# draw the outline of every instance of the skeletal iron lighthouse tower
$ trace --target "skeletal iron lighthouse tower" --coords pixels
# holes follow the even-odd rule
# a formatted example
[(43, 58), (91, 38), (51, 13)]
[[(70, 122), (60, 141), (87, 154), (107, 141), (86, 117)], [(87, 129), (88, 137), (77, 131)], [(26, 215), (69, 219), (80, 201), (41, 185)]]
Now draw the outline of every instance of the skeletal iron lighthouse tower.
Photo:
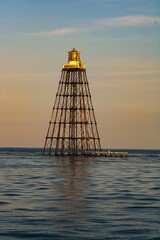
[(74, 49), (68, 53), (68, 64), (63, 65), (61, 76), (51, 117), (48, 129), (44, 147), (43, 154), (50, 155), (54, 154), (57, 155), (82, 155), (93, 154), (97, 151), (101, 151), (101, 146), (93, 106), (86, 73), (86, 69), (84, 63), (80, 59), (80, 52)]

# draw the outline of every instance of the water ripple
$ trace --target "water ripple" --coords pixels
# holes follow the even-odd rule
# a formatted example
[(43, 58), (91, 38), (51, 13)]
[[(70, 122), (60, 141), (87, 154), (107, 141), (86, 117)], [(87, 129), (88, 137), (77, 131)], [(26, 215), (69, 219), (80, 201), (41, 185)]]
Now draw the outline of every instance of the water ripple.
[(160, 183), (159, 179), (160, 165), (160, 151), (131, 150), (128, 159), (120, 159), (116, 158), (110, 159), (105, 158), (65, 157), (42, 157), (40, 149), (0, 149), (0, 235), (0, 239), (8, 240), (17, 239), (62, 239), (97, 240), (101, 239), (128, 240), (159, 240), (160, 232)]

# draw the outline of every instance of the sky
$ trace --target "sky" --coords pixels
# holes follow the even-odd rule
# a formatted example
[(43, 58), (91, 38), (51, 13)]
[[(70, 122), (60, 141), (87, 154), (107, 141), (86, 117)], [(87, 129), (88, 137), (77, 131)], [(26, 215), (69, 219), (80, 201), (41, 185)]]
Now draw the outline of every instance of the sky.
[(67, 63), (67, 53), (75, 47), (81, 54), (81, 60), (85, 62), (88, 79), (100, 135), (102, 148), (152, 149), (160, 149), (160, 0), (66, 0), (0, 0), (0, 147), (43, 147), (45, 138), (63, 64)]

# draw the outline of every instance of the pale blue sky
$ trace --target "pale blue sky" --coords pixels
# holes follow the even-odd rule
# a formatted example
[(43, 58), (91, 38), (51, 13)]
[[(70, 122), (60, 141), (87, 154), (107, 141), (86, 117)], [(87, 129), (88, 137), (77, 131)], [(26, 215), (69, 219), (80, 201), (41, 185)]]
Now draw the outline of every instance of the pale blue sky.
[(7, 146), (42, 147), (46, 133), (53, 103), (58, 85), (62, 65), (67, 62), (67, 52), (74, 47), (81, 51), (81, 59), (85, 62), (99, 130), (103, 147), (116, 148), (160, 148), (160, 109), (159, 105), (160, 97), (160, 0), (154, 0), (61, 0), (57, 1), (51, 0), (0, 0), (0, 101), (0, 128), (1, 133), (0, 140), (0, 146)]

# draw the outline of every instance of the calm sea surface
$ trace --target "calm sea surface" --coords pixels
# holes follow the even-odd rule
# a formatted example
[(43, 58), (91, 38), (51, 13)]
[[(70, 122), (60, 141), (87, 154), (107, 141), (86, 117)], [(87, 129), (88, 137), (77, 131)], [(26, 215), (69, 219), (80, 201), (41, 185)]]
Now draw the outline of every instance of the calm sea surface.
[(41, 149), (14, 149), (0, 148), (0, 239), (4, 240), (11, 239), (58, 239), (99, 240), (103, 239), (126, 240), (160, 240), (160, 151), (152, 150), (129, 150), (129, 156), (127, 159), (98, 157), (45, 157), (41, 155)]

